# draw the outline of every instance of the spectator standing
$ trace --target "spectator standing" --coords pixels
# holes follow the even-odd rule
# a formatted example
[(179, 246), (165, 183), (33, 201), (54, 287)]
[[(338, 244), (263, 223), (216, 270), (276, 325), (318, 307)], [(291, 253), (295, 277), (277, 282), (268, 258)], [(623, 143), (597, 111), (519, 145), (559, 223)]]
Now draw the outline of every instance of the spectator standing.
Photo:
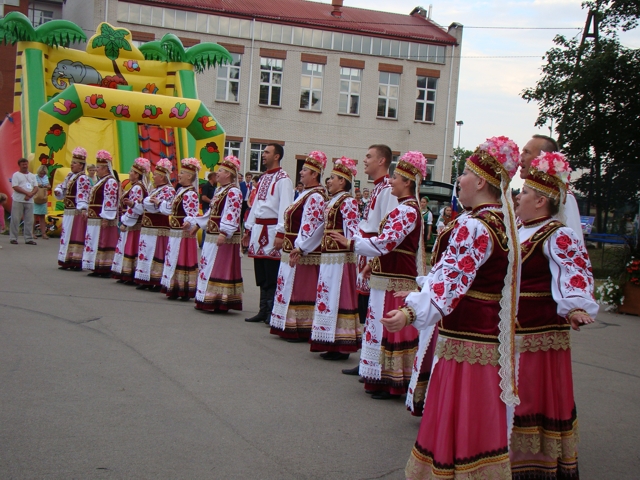
[(91, 187), (92, 187), (96, 184), (98, 180), (97, 173), (97, 168), (96, 164), (88, 164), (86, 168), (87, 172), (87, 176), (89, 180)]
[[(48, 192), (50, 185), (48, 177), (48, 168), (46, 165), (42, 165), (38, 168), (36, 177), (39, 194), (34, 199), (34, 222), (39, 224), (42, 239), (48, 240), (45, 215), (47, 214), (47, 210), (48, 202), (47, 203)], [(42, 188), (45, 192), (40, 193)]]
[(424, 224), (424, 240), (425, 246), (429, 242), (431, 237), (432, 231), (433, 219), (433, 215), (428, 206), (429, 199), (426, 195), (420, 199), (420, 204), (421, 214), (423, 218)]
[(0, 193), (0, 234), (3, 234), (6, 228), (5, 219), (5, 209), (4, 207), (8, 199), (7, 195), (3, 193)]
[(294, 201), (297, 200), (297, 199), (304, 189), (304, 186), (302, 182), (298, 182), (295, 190), (294, 191)]
[(28, 160), (21, 157), (18, 161), (19, 170), (13, 174), (11, 182), (13, 190), (10, 229), (10, 244), (18, 244), (19, 227), (21, 220), (24, 219), (24, 225), (23, 232), (25, 239), (25, 243), (29, 245), (36, 245), (33, 236), (33, 197), (38, 190), (36, 176), (28, 171)]
[[(201, 189), (200, 200), (200, 206), (201, 204), (203, 215), (209, 210), (211, 202), (215, 194), (217, 182), (217, 173), (212, 171), (207, 174), (208, 181), (202, 185)], [(201, 239), (200, 245), (201, 249), (205, 241), (206, 233), (206, 229), (203, 229)]]

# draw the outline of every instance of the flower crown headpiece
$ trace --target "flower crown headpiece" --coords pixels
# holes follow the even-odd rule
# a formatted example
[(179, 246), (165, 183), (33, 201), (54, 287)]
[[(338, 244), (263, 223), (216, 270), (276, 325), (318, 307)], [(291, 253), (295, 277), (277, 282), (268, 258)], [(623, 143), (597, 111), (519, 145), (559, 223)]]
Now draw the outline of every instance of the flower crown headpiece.
[(162, 173), (166, 175), (170, 174), (172, 170), (172, 165), (171, 161), (165, 158), (162, 158), (156, 162), (156, 171), (160, 171)]
[(474, 153), (467, 160), (465, 166), (500, 190), (502, 179), (507, 185), (518, 169), (520, 153), (517, 144), (507, 137), (502, 136), (488, 138), (485, 142), (478, 146)]
[(323, 152), (319, 151), (311, 151), (305, 160), (303, 167), (305, 167), (317, 172), (321, 175), (326, 166), (327, 161), (327, 157)]
[(224, 158), (219, 164), (219, 168), (228, 171), (234, 175), (236, 175), (240, 169), (240, 161), (236, 156), (231, 155)]
[(78, 146), (73, 150), (72, 154), (72, 158), (79, 161), (82, 163), (86, 162), (87, 152), (83, 147)]
[(423, 154), (417, 151), (408, 151), (400, 158), (395, 170), (400, 175), (419, 184), (420, 181), (426, 177), (426, 160)]
[(111, 163), (112, 161), (112, 156), (109, 151), (103, 150), (99, 150), (96, 154), (96, 163), (105, 165)]
[(181, 166), (186, 169), (197, 173), (201, 169), (201, 165), (200, 161), (196, 158), (192, 157), (188, 157), (181, 160)]
[(333, 161), (334, 165), (331, 173), (344, 178), (348, 181), (352, 183), (352, 179), (357, 175), (356, 161), (350, 158), (344, 156), (340, 158)]
[(565, 156), (558, 152), (543, 152), (531, 162), (529, 174), (525, 181), (525, 185), (553, 198), (559, 198), (567, 192), (570, 175), (572, 170)]
[(145, 175), (149, 173), (151, 165), (149, 160), (143, 157), (139, 157), (134, 160), (132, 167), (132, 168), (141, 175)]

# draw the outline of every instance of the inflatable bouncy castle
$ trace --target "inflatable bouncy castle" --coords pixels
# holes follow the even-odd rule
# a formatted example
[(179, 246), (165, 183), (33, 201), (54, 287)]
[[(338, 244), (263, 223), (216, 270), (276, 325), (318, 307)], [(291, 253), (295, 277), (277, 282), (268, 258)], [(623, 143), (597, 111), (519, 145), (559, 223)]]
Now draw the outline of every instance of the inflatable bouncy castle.
[[(197, 96), (195, 73), (221, 64), (230, 63), (232, 59), (227, 49), (213, 43), (201, 43), (186, 49), (179, 38), (169, 33), (159, 41), (148, 42), (138, 48), (134, 44), (129, 30), (101, 23), (92, 37), (88, 39), (80, 27), (65, 20), (50, 21), (34, 29), (27, 17), (18, 12), (11, 12), (0, 20), (0, 42), (17, 45), (15, 73), (14, 111), (0, 125), (0, 140), (4, 152), (0, 160), (0, 189), (6, 192), (12, 191), (9, 180), (16, 169), (17, 158), (33, 156), (29, 168), (33, 173), (41, 165), (47, 165), (50, 182), (53, 187), (62, 181), (69, 172), (71, 153), (76, 146), (83, 146), (88, 152), (87, 161), (91, 163), (97, 151), (104, 149), (112, 153), (114, 169), (122, 173), (128, 172), (136, 156), (150, 159), (152, 166), (164, 157), (173, 163), (176, 176), (182, 157), (198, 157), (208, 170), (213, 170), (224, 152), (225, 131)], [(52, 219), (63, 210), (63, 205), (50, 195), (48, 208)], [(73, 42), (87, 42), (86, 51), (67, 48)]]

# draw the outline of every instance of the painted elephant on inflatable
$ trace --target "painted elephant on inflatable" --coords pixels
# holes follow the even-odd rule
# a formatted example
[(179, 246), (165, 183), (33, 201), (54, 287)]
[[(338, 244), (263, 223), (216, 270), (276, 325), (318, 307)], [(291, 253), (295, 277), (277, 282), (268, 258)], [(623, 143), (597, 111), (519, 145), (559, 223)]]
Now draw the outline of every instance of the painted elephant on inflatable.
[(92, 67), (79, 62), (75, 62), (70, 60), (61, 60), (57, 65), (52, 75), (51, 80), (54, 86), (60, 90), (64, 90), (67, 86), (66, 82), (65, 82), (60, 79), (67, 79), (69, 84), (70, 85), (76, 83), (88, 85), (101, 85), (102, 77), (98, 71)]

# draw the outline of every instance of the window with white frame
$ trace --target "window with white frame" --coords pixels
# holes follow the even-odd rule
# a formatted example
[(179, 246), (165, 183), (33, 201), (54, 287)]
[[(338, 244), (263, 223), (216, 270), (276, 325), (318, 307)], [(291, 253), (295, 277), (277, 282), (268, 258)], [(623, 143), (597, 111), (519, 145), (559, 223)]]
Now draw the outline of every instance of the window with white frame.
[(397, 119), (398, 102), (399, 94), (400, 74), (396, 73), (379, 72), (379, 84), (378, 101), (377, 116), (381, 118), (386, 118)]
[(266, 166), (263, 164), (261, 159), (263, 150), (267, 147), (267, 144), (259, 143), (251, 143), (250, 155), (250, 159), (249, 170), (253, 172), (262, 172), (266, 171)]
[(437, 78), (432, 77), (418, 76), (417, 79), (417, 96), (415, 114), (415, 120), (423, 122), (434, 122), (435, 116), (435, 106), (436, 98)]
[(361, 88), (362, 70), (355, 68), (341, 67), (340, 72), (340, 86), (339, 109), (339, 113), (344, 114), (359, 115), (360, 95)]
[(37, 27), (52, 20), (53, 20), (54, 11), (41, 10), (36, 8), (30, 7), (28, 11), (28, 18), (30, 19), (33, 26)]
[(422, 180), (425, 180), (429, 181), (434, 179), (435, 171), (436, 159), (430, 158), (426, 158), (426, 175), (424, 179)]
[(240, 157), (241, 142), (239, 141), (225, 141), (224, 154), (225, 157), (232, 155), (238, 158)]
[(216, 92), (216, 100), (232, 102), (239, 102), (239, 91), (241, 62), (241, 55), (237, 53), (231, 53), (233, 60), (231, 64), (218, 66)]
[(321, 111), (322, 107), (322, 89), (324, 65), (312, 63), (304, 62), (302, 64), (301, 86), (300, 105), (300, 109), (315, 111)]
[(259, 104), (267, 106), (281, 106), (282, 81), (283, 69), (283, 59), (266, 58), (262, 57), (260, 69), (260, 85)]

